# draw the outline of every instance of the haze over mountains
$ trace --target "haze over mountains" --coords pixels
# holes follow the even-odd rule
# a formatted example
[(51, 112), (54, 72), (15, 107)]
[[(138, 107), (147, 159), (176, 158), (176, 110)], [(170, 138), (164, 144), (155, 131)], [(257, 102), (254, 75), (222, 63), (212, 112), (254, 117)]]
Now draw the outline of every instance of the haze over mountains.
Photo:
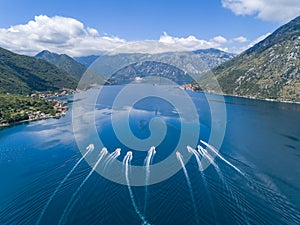
[[(118, 71), (121, 75), (121, 69), (128, 67), (132, 68), (131, 64), (139, 62), (140, 76), (152, 76), (154, 71), (160, 71), (159, 74), (165, 74), (165, 76), (170, 78), (170, 70), (172, 75), (177, 72), (175, 81), (179, 81), (180, 84), (191, 82), (191, 78), (184, 75), (188, 72), (175, 67), (177, 66), (187, 70), (193, 74), (199, 74), (203, 71), (233, 57), (233, 54), (223, 52), (215, 49), (201, 50), (194, 52), (188, 52), (166, 53), (150, 55), (151, 54), (132, 54), (104, 55), (99, 57), (96, 62), (94, 67), (88, 68), (67, 55), (53, 53), (46, 50), (39, 53), (34, 57), (27, 56), (16, 54), (1, 48), (0, 51), (1, 62), (0, 67), (0, 92), (4, 93), (27, 94), (37, 91), (51, 91), (58, 90), (62, 88), (76, 88), (79, 80), (84, 73), (89, 79), (86, 83), (82, 82), (80, 87), (85, 88), (92, 84), (101, 84), (108, 83), (102, 75), (103, 74), (109, 77)], [(86, 63), (90, 63), (97, 58), (96, 56), (84, 57)], [(123, 83), (126, 77), (121, 78), (119, 77), (116, 81)], [(130, 76), (134, 79), (135, 75), (130, 72)], [(153, 61), (150, 63), (151, 59), (159, 61), (157, 62)], [(153, 68), (155, 70), (149, 70), (149, 66)], [(149, 63), (142, 63), (147, 60)], [(168, 63), (160, 62), (164, 61)]]
[(106, 77), (110, 76), (119, 70), (131, 64), (143, 62), (148, 61), (153, 61), (160, 62), (174, 66), (187, 73), (191, 75), (198, 76), (204, 71), (211, 69), (216, 66), (234, 57), (236, 54), (229, 53), (216, 49), (203, 49), (205, 50), (200, 50), (188, 52), (172, 52), (153, 54), (130, 53), (126, 54), (126, 53), (111, 55), (102, 55), (92, 64), (91, 68)]
[(94, 61), (100, 57), (101, 56), (95, 55), (90, 55), (92, 56), (75, 57), (74, 56), (74, 60), (75, 60), (81, 64), (87, 67), (89, 67)]
[[(300, 16), (293, 20), (279, 28), (264, 40), (237, 56), (217, 49), (208, 49), (189, 52), (172, 52), (155, 54), (125, 53), (120, 54), (82, 57), (73, 58), (64, 54), (60, 55), (46, 50), (36, 54), (36, 58), (16, 54), (0, 47), (0, 92), (7, 93), (27, 94), (36, 91), (57, 90), (63, 88), (76, 88), (79, 80), (83, 74), (88, 74), (90, 78), (82, 87), (86, 88), (92, 84), (123, 84), (153, 75), (165, 77), (181, 84), (192, 82), (191, 77), (200, 81), (202, 90), (219, 93), (211, 83), (210, 79), (214, 74), (224, 94), (265, 99), (272, 99), (282, 101), (295, 101), (300, 102)], [(194, 84), (192, 89), (199, 90), (198, 86)]]

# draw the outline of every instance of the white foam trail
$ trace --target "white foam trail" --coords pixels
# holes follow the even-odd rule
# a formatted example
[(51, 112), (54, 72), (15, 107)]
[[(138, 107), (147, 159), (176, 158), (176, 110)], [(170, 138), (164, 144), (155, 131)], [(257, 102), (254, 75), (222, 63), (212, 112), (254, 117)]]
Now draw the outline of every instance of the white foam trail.
[(122, 149), (118, 148), (108, 156), (105, 162), (104, 169), (104, 171), (107, 167), (108, 166), (118, 157), (120, 156), (121, 150)]
[(156, 154), (156, 151), (154, 146), (152, 146), (148, 151), (148, 153), (145, 160), (146, 171), (145, 182), (145, 191), (144, 214), (145, 216), (146, 212), (147, 200), (148, 186), (150, 174), (150, 164), (152, 163), (154, 155)]
[(53, 199), (59, 190), (72, 173), (77, 167), (80, 163), (87, 155), (89, 153), (94, 150), (94, 146), (93, 144), (89, 144), (86, 149), (86, 153), (79, 159), (70, 171), (60, 183), (50, 197), (44, 207), (40, 215), (36, 224), (39, 225), (43, 216), (45, 213), (50, 203)]
[(86, 149), (87, 151), (94, 150), (94, 144), (89, 144), (91, 145), (88, 145)]
[(196, 221), (197, 224), (199, 224), (198, 218), (199, 218), (195, 202), (194, 195), (192, 189), (191, 183), (189, 178), (188, 173), (186, 169), (185, 165), (183, 161), (183, 158), (180, 152), (177, 151), (176, 154), (177, 158), (179, 161), (183, 169), (186, 179), (190, 193), (194, 209), (195, 213)]
[(196, 150), (189, 146), (187, 146), (187, 148), (188, 152), (192, 153), (195, 157), (198, 165), (199, 171), (203, 171), (203, 168), (200, 160), (200, 156), (198, 152)]
[(93, 173), (103, 158), (108, 152), (106, 148), (102, 148), (102, 149), (99, 154), (99, 157), (97, 161), (94, 165), (92, 169), (85, 179), (83, 181), (81, 184), (74, 193), (68, 203), (60, 219), (58, 224), (62, 224), (64, 220), (67, 216), (68, 214), (72, 209), (77, 201), (75, 201), (73, 205), (71, 205), (74, 199), (84, 185)]
[(209, 155), (207, 151), (200, 146), (198, 144), (197, 148), (198, 146), (198, 151), (201, 156), (207, 158), (212, 165), (213, 165), (215, 169), (218, 173), (219, 176), (222, 180), (224, 182), (222, 173), (219, 168), (217, 164), (214, 162), (213, 158)]
[(198, 151), (202, 156), (203, 157), (207, 158), (214, 167), (218, 174), (218, 175), (225, 186), (225, 187), (230, 194), (231, 196), (235, 201), (235, 202), (239, 208), (240, 210), (241, 208), (245, 221), (243, 221), (248, 223), (246, 224), (249, 224), (248, 220), (245, 215), (245, 210), (241, 205), (238, 199), (236, 198), (231, 189), (227, 184), (227, 183), (222, 173), (222, 172), (218, 166), (214, 161), (211, 155), (203, 148), (199, 145), (198, 146)]
[[(242, 175), (244, 176), (249, 184), (250, 188), (257, 192), (259, 190), (254, 186), (256, 185), (254, 181), (244, 173), (240, 171), (240, 170), (225, 159), (217, 152), (216, 148), (215, 148), (207, 143), (203, 141), (200, 141), (201, 143), (205, 145), (209, 148), (221, 159), (225, 162), (232, 167)], [(274, 200), (272, 198), (271, 202), (270, 199), (266, 199), (274, 204), (273, 203)], [(205, 150), (200, 146), (199, 145), (198, 150), (199, 148), (203, 150)], [(263, 198), (265, 198), (266, 194), (265, 195), (264, 193)], [(276, 204), (278, 204), (278, 200), (276, 200)], [(262, 190), (265, 188), (263, 188), (259, 189)]]
[(209, 161), (214, 167), (218, 174), (225, 186), (227, 186), (226, 182), (225, 181), (222, 173), (220, 169), (216, 163), (215, 163), (213, 159), (206, 150), (199, 145), (197, 146), (199, 154), (203, 157), (207, 158)]
[(213, 211), (214, 218), (216, 218), (215, 211), (211, 197), (208, 189), (208, 185), (205, 177), (203, 168), (200, 158), (200, 153), (199, 153), (193, 148), (188, 145), (187, 148), (188, 152), (192, 153), (195, 157), (199, 168), (199, 172), (200, 171), (204, 186), (206, 192), (212, 209)]
[(150, 171), (150, 164), (153, 158), (156, 153), (155, 147), (153, 145), (149, 150), (147, 156), (145, 160), (145, 163), (147, 171)]
[(216, 148), (209, 144), (201, 140), (200, 141), (200, 142), (210, 149), (222, 160), (234, 169), (243, 176), (245, 176), (245, 174), (239, 169), (231, 163), (221, 156), (218, 152)]
[(133, 193), (130, 185), (129, 176), (129, 171), (128, 173), (129, 168), (129, 164), (133, 158), (131, 150), (130, 152), (129, 150), (123, 160), (123, 164), (125, 165), (125, 176), (127, 184), (128, 189), (132, 203), (133, 206), (136, 212), (140, 218), (143, 222), (143, 224), (149, 224), (145, 218), (139, 210), (134, 199)]

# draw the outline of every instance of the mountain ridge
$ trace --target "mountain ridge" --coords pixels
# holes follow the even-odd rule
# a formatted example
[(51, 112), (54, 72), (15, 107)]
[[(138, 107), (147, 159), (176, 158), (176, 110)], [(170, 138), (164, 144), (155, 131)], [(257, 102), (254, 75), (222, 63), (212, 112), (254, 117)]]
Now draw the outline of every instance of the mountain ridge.
[(102, 56), (99, 55), (89, 55), (89, 56), (73, 57), (74, 61), (75, 60), (86, 67), (88, 67), (96, 60), (100, 57)]
[(5, 49), (0, 47), (0, 93), (25, 94), (29, 94), (35, 91), (53, 91), (58, 90), (63, 88), (67, 88), (76, 89), (78, 81), (76, 78), (46, 61), (45, 60), (37, 59), (33, 57), (22, 55), (17, 54)]
[[(288, 23), (280, 27), (263, 40), (234, 58), (212, 69), (211, 73), (214, 74), (224, 94), (262, 99), (270, 99), (278, 101), (285, 101), (300, 102), (300, 17), (298, 17)], [(206, 91), (218, 93), (215, 87), (210, 80), (211, 74), (205, 73), (200, 81), (201, 89)], [(197, 90), (197, 85), (194, 85), (194, 89)]]
[(227, 53), (217, 49), (206, 49), (202, 50), (181, 52), (170, 52), (153, 54), (137, 53), (123, 53), (111, 55), (102, 55), (89, 67), (93, 70), (99, 73), (104, 75), (105, 77), (109, 77), (116, 72), (121, 69), (131, 64), (136, 63), (147, 61), (153, 61), (165, 63), (172, 65), (195, 77), (199, 76), (203, 71), (208, 70), (235, 56), (235, 54)]
[[(109, 84), (118, 85), (132, 83), (132, 82), (137, 83), (141, 83), (145, 82), (153, 84), (170, 84), (170, 81), (180, 85), (186, 84), (192, 82), (193, 78), (189, 75), (183, 71), (176, 67), (165, 63), (153, 61), (142, 61), (144, 62), (139, 62), (131, 64), (122, 68), (116, 72), (108, 79), (107, 83)], [(160, 79), (164, 77), (166, 79)]]
[(85, 72), (87, 68), (85, 66), (81, 64), (71, 57), (65, 54), (59, 54), (51, 52), (47, 50), (43, 50), (34, 56), (36, 58), (45, 60), (61, 69), (70, 74), (75, 76), (78, 79), (82, 78), (81, 77)]

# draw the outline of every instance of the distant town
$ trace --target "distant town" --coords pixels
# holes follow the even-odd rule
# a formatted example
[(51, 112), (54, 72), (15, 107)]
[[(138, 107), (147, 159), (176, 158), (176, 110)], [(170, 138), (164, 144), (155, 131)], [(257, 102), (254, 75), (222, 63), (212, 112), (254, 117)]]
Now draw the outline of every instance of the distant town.
[(1, 94), (0, 97), (1, 104), (0, 109), (0, 127), (5, 127), (10, 126), (21, 123), (34, 121), (51, 118), (59, 118), (65, 115), (68, 110), (68, 107), (65, 102), (58, 98), (76, 93), (76, 91), (71, 89), (66, 89), (58, 92), (52, 93), (34, 93), (30, 95), (24, 96), (15, 95), (9, 94)]

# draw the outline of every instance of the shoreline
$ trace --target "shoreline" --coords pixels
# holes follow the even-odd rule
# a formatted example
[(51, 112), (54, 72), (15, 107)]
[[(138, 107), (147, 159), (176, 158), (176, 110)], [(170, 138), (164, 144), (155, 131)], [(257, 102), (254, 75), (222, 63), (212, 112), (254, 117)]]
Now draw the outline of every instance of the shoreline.
[[(179, 87), (184, 90), (189, 91), (208, 94), (216, 95), (220, 96), (224, 96), (240, 98), (248, 100), (253, 100), (269, 102), (276, 103), (284, 103), (291, 104), (300, 105), (300, 102), (289, 101), (285, 100), (283, 101), (272, 99), (265, 98), (267, 99), (265, 99), (257, 98), (249, 96), (243, 96), (227, 94), (214, 93), (212, 92), (198, 91), (191, 89), (186, 89), (181, 86)], [(42, 120), (53, 119), (59, 119), (66, 114), (66, 111), (63, 112), (65, 113), (58, 116), (54, 115), (41, 118), (38, 118), (23, 120), (8, 124), (0, 124), (0, 130), (4, 128), (7, 128), (22, 124), (27, 123), (29, 123)], [(66, 104), (65, 102), (62, 104)], [(63, 96), (58, 96), (61, 97)]]
[(18, 121), (13, 123), (5, 124), (0, 124), (0, 131), (3, 128), (7, 128), (22, 124), (27, 123), (38, 121), (50, 119), (58, 119), (62, 116), (56, 117), (58, 116), (49, 116), (49, 117), (34, 119), (30, 119)]
[[(284, 100), (283, 101), (272, 99), (265, 98), (267, 99), (265, 99), (252, 97), (250, 96), (246, 97), (246, 96), (233, 95), (227, 94), (220, 94), (209, 92), (202, 92), (205, 93), (219, 95), (231, 97), (235, 97), (240, 98), (253, 100), (264, 101), (268, 102), (281, 103), (294, 104), (298, 104), (296, 105), (300, 104), (300, 102), (296, 102)], [(196, 90), (195, 92), (197, 92)]]
[(27, 123), (43, 120), (50, 119), (58, 119), (62, 117), (63, 116), (65, 116), (68, 110), (67, 102), (62, 100), (54, 99), (55, 98), (61, 98), (67, 96), (69, 96), (77, 92), (74, 90), (69, 89), (71, 90), (62, 90), (62, 92), (61, 93), (57, 92), (53, 94), (45, 94), (41, 93), (37, 94), (32, 94), (29, 98), (33, 98), (37, 97), (42, 100), (43, 99), (46, 101), (55, 102), (55, 104), (53, 108), (55, 110), (55, 114), (46, 114), (40, 111), (35, 112), (31, 112), (29, 115), (26, 111), (27, 116), (28, 114), (30, 118), (9, 123), (0, 123), (0, 130), (22, 124)]
[(195, 92), (211, 94), (222, 96), (225, 96), (234, 97), (248, 99), (264, 101), (271, 102), (281, 103), (296, 104), (300, 104), (300, 100), (299, 102), (297, 101), (279, 100), (274, 99), (262, 98), (258, 98), (250, 96), (242, 96), (230, 94), (209, 92), (210, 91), (198, 91), (193, 89), (192, 87), (183, 85), (179, 87), (184, 90), (187, 90)]

